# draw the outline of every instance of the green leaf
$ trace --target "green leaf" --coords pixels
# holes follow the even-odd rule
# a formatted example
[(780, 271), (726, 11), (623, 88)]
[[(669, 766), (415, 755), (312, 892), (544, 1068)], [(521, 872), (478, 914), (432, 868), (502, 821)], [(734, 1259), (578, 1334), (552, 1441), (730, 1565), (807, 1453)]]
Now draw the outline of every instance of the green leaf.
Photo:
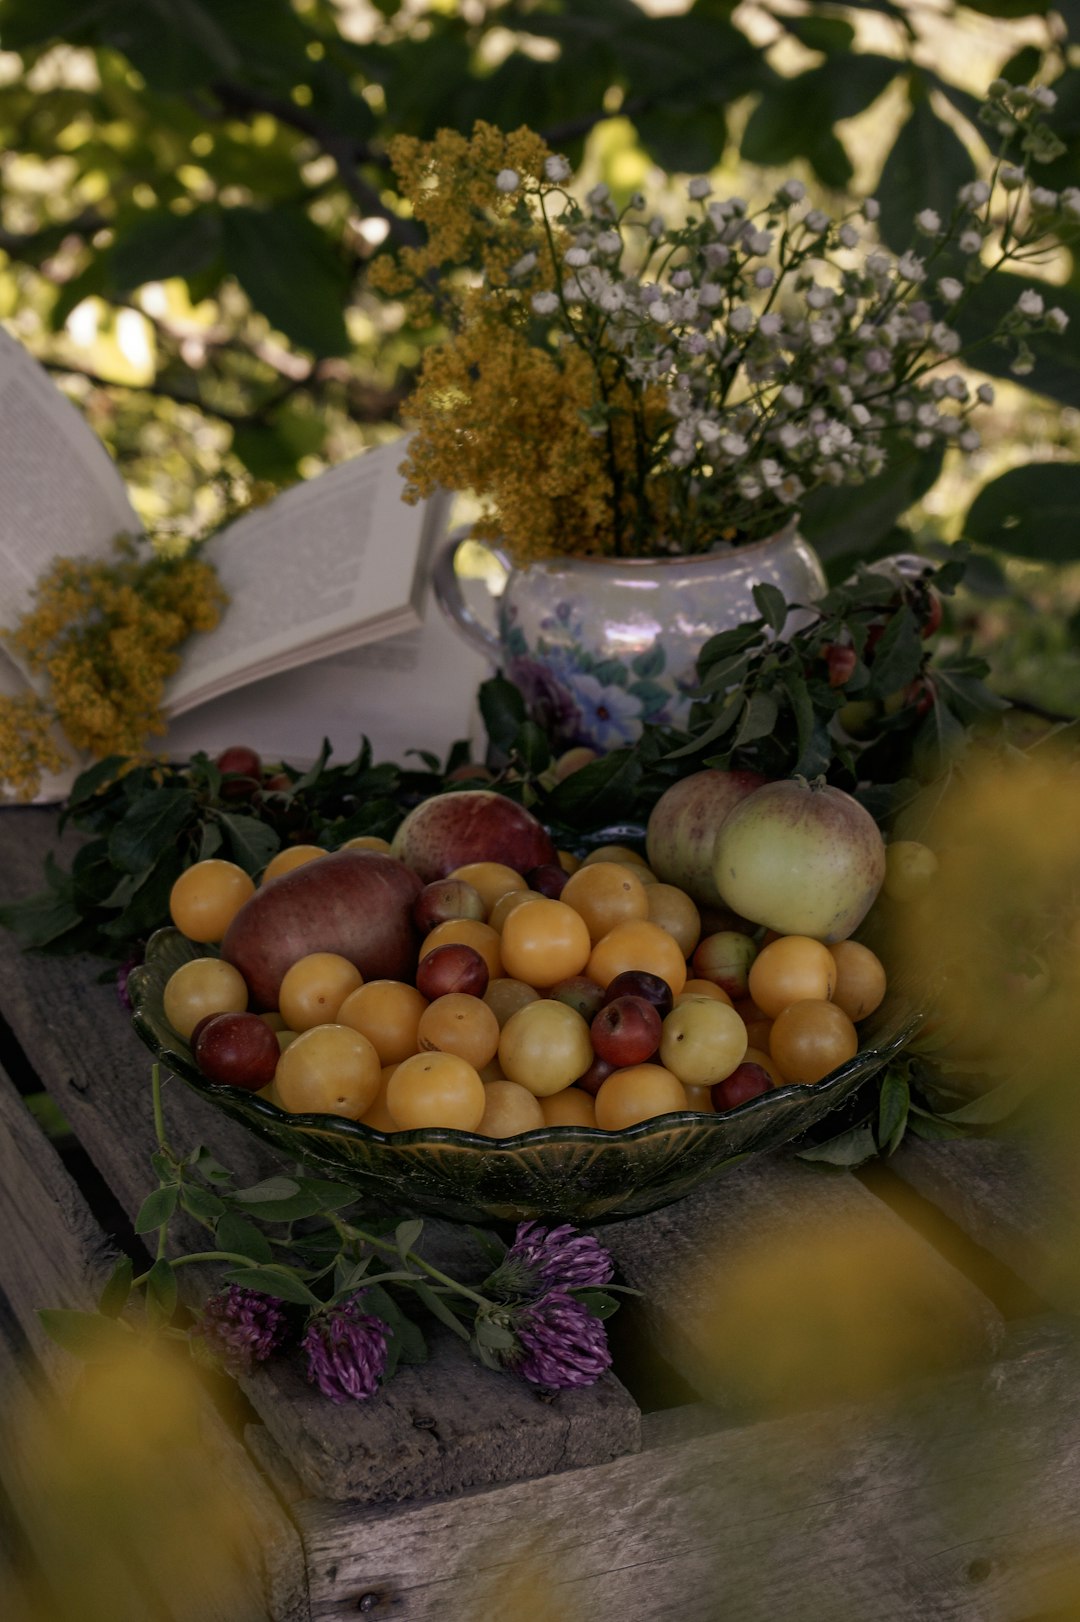
[(217, 821), (224, 833), (231, 859), (252, 876), (259, 875), (280, 848), (281, 841), (277, 832), (266, 823), (253, 816), (223, 812), (217, 812)]
[(135, 801), (109, 836), (109, 856), (115, 867), (126, 873), (141, 875), (153, 869), (165, 846), (173, 846), (193, 815), (195, 807), (194, 797), (188, 789), (163, 787)]
[(663, 673), (666, 662), (665, 650), (661, 642), (657, 641), (653, 645), (634, 657), (631, 663), (632, 670), (637, 677), (644, 679), (652, 679)]
[(774, 632), (778, 634), (783, 630), (787, 617), (787, 604), (783, 593), (775, 585), (763, 582), (754, 586), (752, 593), (755, 605), (760, 615)]
[(796, 774), (807, 775), (801, 763), (810, 746), (813, 736), (815, 716), (814, 709), (805, 677), (797, 667), (789, 663), (784, 668), (782, 674), (784, 685), (787, 691), (796, 723), (798, 758), (795, 769)]
[(809, 49), (829, 53), (849, 51), (854, 41), (855, 31), (851, 24), (839, 18), (817, 16), (812, 14), (807, 16), (778, 18), (784, 28)]
[(527, 718), (524, 699), (519, 689), (503, 676), (496, 676), (482, 683), (479, 688), (478, 701), (484, 725), (493, 748), (504, 754), (509, 754), (519, 730)]
[(1030, 1080), (1014, 1079), (1003, 1083), (954, 1110), (937, 1112), (935, 1118), (950, 1124), (966, 1126), (984, 1126), (995, 1125), (1009, 1118), (1030, 1095), (1034, 1085)]
[(625, 814), (644, 770), (641, 747), (613, 751), (573, 773), (553, 790), (547, 801), (546, 812), (559, 821), (583, 827), (596, 826)]
[(349, 346), (344, 317), (349, 285), (345, 262), (331, 240), (300, 208), (283, 204), (269, 207), (236, 207), (223, 211), (224, 254), (229, 267), (258, 311), (295, 343), (319, 356), (343, 354)]
[(879, 229), (883, 240), (898, 253), (910, 247), (914, 239), (914, 217), (922, 209), (933, 208), (946, 221), (953, 213), (959, 188), (975, 176), (972, 158), (953, 130), (938, 117), (928, 97), (917, 84), (910, 113), (884, 164), (876, 189), (881, 206)]
[(225, 1204), (220, 1197), (196, 1183), (186, 1182), (182, 1187), (180, 1195), (181, 1206), (196, 1219), (205, 1222), (213, 1222), (225, 1212)]
[(310, 1307), (323, 1305), (318, 1297), (295, 1273), (289, 1270), (267, 1267), (233, 1268), (226, 1276), (228, 1281), (291, 1303)]
[(134, 1230), (136, 1234), (142, 1234), (158, 1228), (169, 1221), (175, 1211), (179, 1194), (179, 1187), (174, 1183), (156, 1189), (146, 1196), (135, 1219)]
[(267, 1200), (276, 1201), (289, 1198), (300, 1191), (300, 1183), (295, 1179), (282, 1175), (276, 1175), (265, 1179), (254, 1185), (236, 1191), (233, 1198), (244, 1204), (260, 1204)]
[(63, 820), (75, 815), (90, 802), (98, 798), (101, 790), (114, 782), (125, 760), (125, 756), (114, 754), (100, 760), (79, 774), (72, 787), (63, 815)]
[(148, 1276), (146, 1286), (147, 1309), (151, 1323), (161, 1325), (170, 1323), (176, 1311), (178, 1299), (178, 1290), (174, 1267), (166, 1258), (160, 1257), (153, 1263)]
[(418, 1298), (432, 1315), (462, 1339), (468, 1341), (470, 1337), (469, 1331), (463, 1324), (445, 1299), (423, 1281), (417, 1281), (413, 1288)]
[(140, 214), (125, 228), (118, 230), (116, 240), (108, 256), (109, 288), (113, 295), (124, 295), (148, 282), (164, 280), (172, 277), (187, 278), (205, 270), (215, 263), (220, 255), (222, 238), (220, 210), (216, 206), (199, 208), (184, 214), (175, 214), (168, 210), (158, 210)]
[(1063, 564), (1080, 560), (1080, 465), (1067, 462), (1039, 462), (1012, 469), (982, 488), (964, 519), (963, 532), (966, 538), (1020, 557)]
[(594, 1289), (583, 1289), (574, 1292), (577, 1298), (593, 1315), (602, 1320), (606, 1320), (618, 1310), (620, 1304), (617, 1298), (603, 1291)]
[(301, 1191), (318, 1200), (321, 1211), (337, 1211), (357, 1202), (359, 1195), (356, 1188), (334, 1181), (304, 1176), (298, 1179)]
[(775, 726), (778, 714), (778, 702), (771, 692), (759, 689), (752, 693), (748, 701), (733, 742), (733, 748), (737, 749), (748, 743), (771, 734)]
[(871, 697), (886, 697), (912, 681), (920, 669), (925, 649), (913, 611), (906, 603), (891, 616), (874, 652), (867, 695)]
[(28, 948), (41, 949), (56, 943), (82, 923), (82, 916), (75, 902), (47, 890), (25, 900), (0, 906), (0, 925), (17, 934)]
[(267, 1238), (255, 1224), (232, 1212), (226, 1211), (219, 1219), (215, 1228), (215, 1244), (218, 1249), (249, 1257), (255, 1262), (272, 1261), (273, 1249)]
[(474, 1327), (474, 1336), (479, 1345), (492, 1352), (508, 1352), (514, 1349), (516, 1342), (515, 1337), (509, 1328), (480, 1313), (476, 1319)]
[(132, 1345), (132, 1331), (123, 1321), (110, 1316), (67, 1309), (40, 1309), (37, 1314), (42, 1326), (51, 1339), (64, 1350), (85, 1361), (103, 1361)]
[(406, 1257), (406, 1253), (414, 1249), (423, 1231), (424, 1224), (421, 1219), (415, 1218), (400, 1222), (395, 1229), (395, 1242), (399, 1253), (404, 1261)]
[(384, 1320), (390, 1328), (393, 1336), (394, 1367), (398, 1361), (408, 1364), (419, 1364), (427, 1361), (428, 1351), (426, 1340), (418, 1326), (376, 1280), (363, 1288), (362, 1309)]
[(828, 1164), (843, 1167), (856, 1167), (873, 1158), (877, 1153), (877, 1146), (871, 1126), (865, 1123), (823, 1143), (798, 1151), (797, 1158), (803, 1161)]
[(129, 1300), (133, 1276), (133, 1263), (127, 1255), (119, 1257), (98, 1298), (98, 1311), (107, 1318), (118, 1318)]
[(892, 1154), (903, 1137), (907, 1124), (910, 1101), (910, 1089), (906, 1077), (890, 1070), (884, 1078), (879, 1099), (877, 1130), (877, 1143), (884, 1154)]
[(519, 764), (519, 768), (528, 776), (536, 776), (545, 771), (552, 759), (552, 751), (547, 737), (542, 728), (531, 720), (527, 720), (519, 729), (514, 739), (512, 754)]

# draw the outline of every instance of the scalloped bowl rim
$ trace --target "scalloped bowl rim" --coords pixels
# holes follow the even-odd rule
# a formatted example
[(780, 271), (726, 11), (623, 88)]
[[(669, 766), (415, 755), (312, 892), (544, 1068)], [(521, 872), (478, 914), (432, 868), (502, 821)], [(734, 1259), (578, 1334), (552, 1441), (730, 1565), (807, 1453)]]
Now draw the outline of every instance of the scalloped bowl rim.
[[(550, 1126), (499, 1139), (459, 1129), (431, 1127), (387, 1133), (347, 1117), (328, 1113), (287, 1112), (250, 1090), (212, 1081), (200, 1073), (190, 1057), (163, 1046), (139, 1005), (144, 998), (153, 965), (151, 954), (175, 938), (197, 947), (172, 926), (156, 930), (148, 941), (144, 962), (131, 971), (127, 985), (132, 1004), (132, 1023), (141, 1037), (161, 1061), (207, 1097), (238, 1104), (265, 1120), (290, 1124), (392, 1149), (400, 1147), (450, 1147), (515, 1154), (522, 1148), (557, 1148), (561, 1145), (636, 1143), (675, 1125), (691, 1125), (707, 1133), (733, 1120), (772, 1108), (777, 1098), (803, 1097), (820, 1099), (822, 1094), (842, 1090), (854, 1070), (866, 1070), (866, 1079), (907, 1045), (924, 1016), (915, 1009), (883, 1045), (862, 1049), (851, 1059), (815, 1084), (785, 1083), (721, 1112), (683, 1110), (650, 1117), (632, 1126), (615, 1130), (578, 1126)], [(199, 955), (214, 955), (203, 948)]]

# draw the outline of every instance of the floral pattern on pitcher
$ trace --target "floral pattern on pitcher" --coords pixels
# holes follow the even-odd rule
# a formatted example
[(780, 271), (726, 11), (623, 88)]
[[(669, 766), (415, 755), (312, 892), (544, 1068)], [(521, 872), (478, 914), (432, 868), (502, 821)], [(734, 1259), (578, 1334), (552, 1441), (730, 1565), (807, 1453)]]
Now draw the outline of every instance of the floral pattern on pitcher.
[(587, 745), (601, 751), (620, 748), (637, 740), (645, 723), (671, 724), (682, 694), (669, 673), (664, 681), (667, 660), (663, 646), (657, 643), (626, 661), (587, 648), (584, 620), (574, 620), (571, 604), (562, 601), (540, 622), (538, 638), (532, 647), (517, 620), (517, 605), (506, 603), (500, 621), (502, 639), (507, 655), (507, 675), (521, 691), (531, 715), (560, 747)]

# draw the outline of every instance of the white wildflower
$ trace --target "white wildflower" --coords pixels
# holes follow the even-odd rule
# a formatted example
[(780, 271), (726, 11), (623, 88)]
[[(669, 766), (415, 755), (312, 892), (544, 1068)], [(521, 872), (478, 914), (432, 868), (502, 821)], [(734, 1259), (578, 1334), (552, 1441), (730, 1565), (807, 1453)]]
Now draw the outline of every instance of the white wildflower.
[(572, 247), (565, 252), (564, 261), (570, 267), (576, 269), (589, 265), (591, 256), (589, 250), (581, 247)]
[(806, 195), (806, 187), (804, 183), (797, 179), (792, 178), (784, 182), (779, 189), (778, 197), (787, 203), (792, 204), (799, 203)]
[(869, 198), (863, 201), (862, 210), (864, 218), (869, 222), (874, 222), (880, 217), (880, 204), (875, 198)]
[(982, 236), (978, 231), (973, 230), (962, 232), (958, 239), (958, 250), (965, 255), (974, 255), (980, 253), (982, 246)]
[(973, 452), (981, 446), (981, 437), (976, 429), (968, 427), (959, 434), (957, 442), (960, 448), (966, 452)]
[(865, 261), (865, 269), (872, 278), (878, 279), (889, 275), (892, 268), (892, 262), (888, 255), (878, 252), (869, 254)]
[(949, 303), (954, 303), (961, 297), (964, 291), (963, 284), (955, 278), (949, 277), (942, 277), (937, 284), (937, 290), (942, 299)]
[(890, 368), (890, 357), (887, 350), (876, 347), (867, 350), (863, 358), (863, 363), (866, 370), (870, 375), (877, 376), (885, 374)]
[(670, 306), (664, 299), (656, 299), (647, 306), (647, 313), (652, 320), (658, 323), (666, 322), (670, 316)]
[(598, 235), (596, 242), (597, 251), (606, 256), (614, 255), (620, 253), (623, 245), (620, 233), (615, 230), (606, 230)]
[(980, 207), (988, 201), (990, 196), (990, 187), (984, 180), (976, 180), (963, 185), (958, 192), (958, 201), (964, 206), (970, 209), (974, 209)]
[(830, 222), (828, 215), (819, 209), (813, 209), (806, 215), (803, 223), (809, 231), (817, 235), (824, 233), (828, 229)]
[(1061, 334), (1065, 331), (1069, 323), (1069, 317), (1064, 310), (1059, 307), (1052, 307), (1046, 313), (1045, 322), (1050, 331)]
[(601, 308), (610, 313), (618, 312), (625, 306), (626, 295), (623, 287), (618, 284), (610, 284), (601, 291), (598, 301)]
[(725, 244), (714, 243), (706, 246), (704, 253), (705, 262), (710, 270), (716, 270), (724, 268), (729, 262), (731, 257), (731, 249)]
[(749, 305), (739, 305), (731, 312), (728, 323), (730, 330), (738, 334), (746, 334), (754, 324), (754, 313)]
[(743, 474), (738, 478), (737, 485), (740, 494), (747, 500), (756, 500), (762, 494), (762, 488), (758, 479), (748, 474)]
[(525, 276), (534, 269), (538, 261), (537, 253), (531, 250), (519, 258), (511, 268), (509, 273), (511, 277), (518, 278)]
[(814, 321), (809, 323), (809, 335), (812, 342), (815, 346), (824, 347), (831, 343), (835, 334), (833, 325), (825, 321)]
[(932, 325), (929, 336), (931, 342), (944, 356), (950, 356), (956, 354), (961, 346), (960, 336), (943, 322), (939, 322)]
[(805, 487), (800, 479), (796, 475), (788, 473), (777, 487), (776, 493), (787, 505), (792, 505), (799, 501), (804, 492)]
[(1026, 178), (1024, 168), (1014, 165), (1002, 164), (998, 172), (999, 177), (1002, 187), (1008, 191), (1018, 190), (1023, 184)]
[(510, 168), (504, 168), (499, 171), (495, 179), (495, 186), (498, 191), (505, 194), (511, 193), (517, 189), (520, 183), (520, 177), (517, 171)]
[(1032, 207), (1039, 210), (1050, 211), (1056, 209), (1058, 202), (1058, 194), (1053, 190), (1042, 187), (1032, 187), (1029, 196)]
[(871, 420), (871, 414), (868, 408), (864, 405), (857, 402), (850, 407), (850, 414), (852, 419), (858, 427), (864, 428), (870, 424)]
[(897, 271), (900, 278), (907, 281), (916, 282), (923, 280), (926, 273), (924, 261), (918, 256), (909, 250), (902, 255), (897, 265)]
[(912, 442), (916, 449), (927, 449), (931, 447), (933, 443), (933, 434), (924, 431), (914, 434)]
[(935, 427), (939, 419), (939, 413), (935, 405), (929, 402), (925, 402), (917, 407), (915, 414), (915, 419), (918, 424), (924, 427), (929, 428)]
[(1034, 370), (1034, 357), (1029, 353), (1022, 352), (1010, 363), (1010, 372), (1017, 376), (1027, 376)]
[(563, 155), (551, 155), (545, 160), (544, 169), (545, 178), (550, 181), (556, 183), (564, 182), (570, 178), (572, 171), (568, 161)]
[(783, 476), (781, 465), (772, 458), (763, 458), (758, 465), (758, 471), (766, 487), (772, 489), (779, 484)]
[(855, 248), (859, 241), (859, 233), (853, 224), (845, 223), (840, 226), (838, 233), (838, 238), (842, 246), (849, 249)]
[(698, 432), (702, 441), (707, 444), (713, 444), (720, 438), (721, 428), (712, 418), (702, 417), (698, 425)]
[(780, 396), (784, 404), (794, 411), (801, 408), (805, 401), (805, 392), (802, 387), (796, 384), (787, 384), (780, 390)]
[(710, 195), (712, 191), (712, 185), (706, 177), (694, 177), (687, 183), (687, 194), (693, 200), (701, 200)]
[(663, 235), (665, 228), (665, 223), (661, 215), (654, 215), (649, 220), (647, 226), (647, 234), (654, 239), (658, 238)]
[(754, 271), (753, 281), (756, 288), (763, 290), (770, 288), (775, 280), (775, 274), (771, 267), (763, 266)]
[(1037, 86), (1031, 88), (1030, 94), (1037, 105), (1044, 110), (1050, 111), (1056, 106), (1058, 98), (1055, 92), (1046, 86)]
[(1068, 187), (1061, 192), (1059, 202), (1061, 210), (1075, 218), (1080, 218), (1080, 187)]
[(732, 458), (737, 458), (746, 454), (749, 447), (746, 439), (741, 435), (733, 433), (726, 433), (720, 438), (719, 445), (724, 454)]
[(546, 316), (555, 312), (559, 307), (559, 298), (554, 292), (548, 291), (534, 293), (531, 300), (531, 307), (537, 315)]
[(714, 308), (722, 302), (724, 296), (723, 289), (715, 283), (707, 283), (698, 290), (698, 301), (703, 308), (710, 309)]
[(594, 211), (602, 208), (610, 199), (610, 189), (605, 183), (601, 182), (590, 189), (585, 200)]
[(758, 323), (758, 333), (767, 338), (771, 338), (779, 336), (782, 330), (783, 324), (782, 316), (777, 311), (770, 311), (762, 315)]
[(772, 233), (761, 230), (750, 230), (745, 234), (744, 245), (746, 252), (750, 255), (763, 255), (769, 252), (773, 241)]
[(953, 373), (945, 382), (944, 391), (949, 398), (962, 402), (968, 398), (968, 389), (963, 377)]
[(914, 407), (911, 401), (906, 399), (901, 399), (894, 402), (893, 409), (893, 416), (895, 421), (902, 424), (910, 422), (914, 414)]
[(919, 212), (915, 217), (916, 228), (922, 233), (929, 236), (935, 236), (941, 232), (941, 219), (938, 213), (929, 207)]
[(978, 401), (984, 405), (989, 406), (994, 403), (995, 395), (994, 387), (988, 383), (982, 383), (977, 388), (976, 393)]
[(1016, 308), (1020, 314), (1030, 317), (1037, 317), (1042, 315), (1045, 307), (1043, 297), (1029, 287), (1023, 291), (1017, 299)]
[(805, 294), (807, 305), (811, 308), (817, 310), (823, 309), (833, 301), (834, 297), (832, 290), (821, 286), (815, 283), (811, 283)]
[(671, 277), (671, 283), (674, 288), (681, 290), (688, 288), (692, 285), (692, 273), (683, 267), (673, 273)]

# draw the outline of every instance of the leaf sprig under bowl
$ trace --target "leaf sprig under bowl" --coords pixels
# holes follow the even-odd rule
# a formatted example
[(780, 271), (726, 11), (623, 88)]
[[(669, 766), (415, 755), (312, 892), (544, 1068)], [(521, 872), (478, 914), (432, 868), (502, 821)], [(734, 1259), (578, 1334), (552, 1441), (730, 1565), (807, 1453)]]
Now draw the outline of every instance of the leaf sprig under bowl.
[(190, 1048), (165, 1020), (164, 987), (176, 968), (206, 951), (168, 927), (151, 937), (145, 961), (129, 978), (135, 1029), (160, 1062), (286, 1157), (332, 1173), (375, 1201), (462, 1221), (516, 1220), (533, 1216), (592, 1223), (645, 1213), (678, 1199), (712, 1174), (800, 1137), (848, 1099), (907, 1045), (921, 1021), (917, 1008), (901, 988), (893, 988), (863, 1031), (863, 1045), (856, 1057), (817, 1084), (780, 1086), (720, 1115), (685, 1111), (658, 1117), (614, 1133), (586, 1127), (548, 1127), (500, 1141), (465, 1131), (431, 1128), (389, 1134), (331, 1114), (289, 1114), (254, 1093), (208, 1080), (196, 1067)]

